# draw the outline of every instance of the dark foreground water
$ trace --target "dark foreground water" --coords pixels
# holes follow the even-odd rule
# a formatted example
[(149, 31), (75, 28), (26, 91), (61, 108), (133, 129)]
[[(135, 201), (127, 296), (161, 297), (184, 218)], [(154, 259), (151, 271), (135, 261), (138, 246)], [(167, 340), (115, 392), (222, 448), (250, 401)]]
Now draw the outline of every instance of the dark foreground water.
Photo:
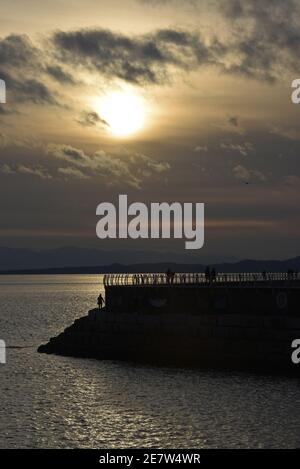
[(97, 276), (0, 276), (0, 339), (4, 339), (8, 347), (23, 347), (7, 349), (7, 365), (0, 365), (0, 448), (55, 448), (73, 448), (77, 447), (110, 448), (128, 447), (193, 448), (252, 448), (300, 447), (300, 388), (298, 379), (231, 373), (226, 373), (150, 367), (116, 362), (106, 362), (42, 355), (36, 352), (37, 346), (95, 306), (95, 300), (101, 287), (101, 279)]

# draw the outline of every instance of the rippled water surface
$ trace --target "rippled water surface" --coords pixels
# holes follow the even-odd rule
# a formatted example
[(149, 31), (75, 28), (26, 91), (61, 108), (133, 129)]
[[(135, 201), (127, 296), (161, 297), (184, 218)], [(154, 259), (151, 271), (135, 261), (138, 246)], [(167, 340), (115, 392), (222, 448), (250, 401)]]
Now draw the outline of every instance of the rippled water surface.
[(7, 365), (0, 365), (0, 448), (26, 448), (57, 447), (61, 448), (88, 447), (98, 448), (133, 447), (188, 448), (243, 447), (300, 447), (300, 388), (298, 379), (242, 374), (152, 367), (116, 362), (77, 359), (37, 354), (36, 348), (95, 305), (95, 300), (101, 288), (101, 279), (97, 276), (75, 276), (0, 276), (0, 339), (5, 339), (7, 346)]

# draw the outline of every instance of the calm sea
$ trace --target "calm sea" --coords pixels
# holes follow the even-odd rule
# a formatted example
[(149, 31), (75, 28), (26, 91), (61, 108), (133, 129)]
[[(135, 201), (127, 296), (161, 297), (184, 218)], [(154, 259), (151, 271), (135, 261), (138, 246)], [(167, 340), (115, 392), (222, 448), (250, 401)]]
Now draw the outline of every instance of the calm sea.
[(159, 368), (116, 362), (69, 358), (40, 354), (36, 352), (37, 347), (95, 306), (97, 296), (102, 287), (100, 276), (0, 276), (0, 339), (5, 339), (7, 346), (7, 365), (0, 364), (0, 448), (7, 448), (129, 448), (138, 447), (183, 448), (253, 448), (300, 447), (300, 383), (297, 379), (234, 373), (225, 373), (183, 369)]

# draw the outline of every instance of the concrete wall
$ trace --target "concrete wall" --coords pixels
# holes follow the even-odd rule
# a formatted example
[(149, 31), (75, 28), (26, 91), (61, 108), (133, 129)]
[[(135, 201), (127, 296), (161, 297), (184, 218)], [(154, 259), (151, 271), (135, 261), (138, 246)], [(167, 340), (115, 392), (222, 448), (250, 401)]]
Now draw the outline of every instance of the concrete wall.
[(200, 314), (215, 313), (260, 315), (264, 314), (289, 315), (300, 316), (300, 289), (294, 288), (248, 287), (237, 286), (233, 287), (204, 286), (196, 286), (192, 285), (182, 286), (171, 285), (173, 286), (106, 286), (106, 306), (111, 311), (133, 313), (141, 312), (183, 314), (181, 313)]

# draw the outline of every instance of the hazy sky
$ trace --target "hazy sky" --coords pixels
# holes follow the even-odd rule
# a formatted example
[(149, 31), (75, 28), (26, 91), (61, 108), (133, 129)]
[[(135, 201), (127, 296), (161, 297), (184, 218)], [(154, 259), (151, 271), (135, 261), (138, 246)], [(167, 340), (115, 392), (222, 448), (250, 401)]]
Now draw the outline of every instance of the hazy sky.
[[(195, 0), (191, 1), (161, 0), (79, 0), (42, 2), (35, 0), (1, 0), (0, 15), (0, 78), (5, 79), (7, 87), (7, 103), (0, 105), (0, 208), (1, 212), (0, 245), (42, 247), (65, 245), (91, 246), (112, 249), (120, 245), (99, 240), (95, 236), (96, 206), (103, 201), (114, 201), (119, 193), (128, 193), (130, 201), (190, 201), (206, 203), (206, 227), (204, 252), (241, 258), (286, 257), (300, 254), (298, 239), (300, 234), (299, 195), (300, 106), (291, 103), (291, 81), (300, 76), (300, 3), (292, 0)], [(184, 250), (184, 243), (138, 242), (121, 245), (125, 248)], [(126, 133), (127, 127), (140, 111), (143, 115), (143, 125)], [(105, 99), (114, 104), (113, 115), (105, 115)], [(117, 123), (125, 133), (114, 131)]]

